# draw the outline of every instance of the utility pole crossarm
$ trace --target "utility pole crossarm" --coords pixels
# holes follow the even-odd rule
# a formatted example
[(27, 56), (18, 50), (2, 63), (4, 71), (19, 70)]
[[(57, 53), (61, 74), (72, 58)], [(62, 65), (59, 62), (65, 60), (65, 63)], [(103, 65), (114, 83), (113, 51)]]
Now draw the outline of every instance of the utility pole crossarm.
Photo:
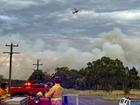
[(13, 43), (12, 42), (11, 45), (9, 45), (7, 44), (4, 46), (8, 47), (12, 47), (10, 46), (12, 45), (14, 47), (18, 47), (18, 43), (17, 45), (13, 45)]
[(20, 54), (20, 52), (2, 52), (5, 54), (11, 54), (9, 53), (16, 54)]
[(36, 69), (34, 70), (39, 70), (39, 66), (44, 65), (39, 63), (40, 61), (41, 60), (37, 59), (37, 63), (32, 65), (36, 65)]
[(20, 54), (20, 52), (13, 52), (13, 54)]
[(10, 52), (2, 52), (5, 54), (10, 54)]

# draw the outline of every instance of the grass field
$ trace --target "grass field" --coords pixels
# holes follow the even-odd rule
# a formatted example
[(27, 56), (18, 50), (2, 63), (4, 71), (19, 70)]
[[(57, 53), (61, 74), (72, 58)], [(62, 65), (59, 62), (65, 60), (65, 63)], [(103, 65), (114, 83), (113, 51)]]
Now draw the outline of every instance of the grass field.
[(79, 90), (69, 89), (65, 89), (64, 93), (65, 92), (67, 94), (73, 94), (91, 96), (100, 96), (107, 100), (116, 101), (118, 101), (123, 97), (138, 98), (140, 98), (140, 90), (131, 90), (129, 95), (125, 95), (123, 91), (119, 90), (115, 90), (111, 92), (108, 92), (100, 90), (96, 91), (92, 90), (81, 90), (83, 91)]

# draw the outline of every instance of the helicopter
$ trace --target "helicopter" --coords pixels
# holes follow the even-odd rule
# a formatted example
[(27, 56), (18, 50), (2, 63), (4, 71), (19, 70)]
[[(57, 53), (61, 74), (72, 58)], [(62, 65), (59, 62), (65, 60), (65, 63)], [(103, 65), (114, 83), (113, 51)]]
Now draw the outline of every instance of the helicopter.
[(76, 14), (80, 11), (78, 9), (74, 8), (75, 9), (71, 12), (74, 14)]

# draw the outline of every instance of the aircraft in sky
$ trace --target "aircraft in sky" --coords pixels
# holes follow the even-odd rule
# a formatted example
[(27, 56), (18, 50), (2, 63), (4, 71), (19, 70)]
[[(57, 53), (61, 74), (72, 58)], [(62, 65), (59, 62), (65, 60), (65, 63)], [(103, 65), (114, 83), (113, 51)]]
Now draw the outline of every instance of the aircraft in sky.
[(74, 8), (75, 9), (71, 12), (74, 14), (76, 14), (80, 11), (78, 9)]

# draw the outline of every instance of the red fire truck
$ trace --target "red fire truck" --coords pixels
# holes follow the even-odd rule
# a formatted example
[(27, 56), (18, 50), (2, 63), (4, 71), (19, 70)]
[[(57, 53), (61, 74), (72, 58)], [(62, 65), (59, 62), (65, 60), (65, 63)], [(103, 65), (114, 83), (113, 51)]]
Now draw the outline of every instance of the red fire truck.
[(11, 94), (11, 96), (22, 96), (27, 95), (32, 96), (36, 94), (37, 92), (41, 92), (45, 94), (45, 92), (48, 92), (49, 88), (44, 84), (31, 84), (30, 82), (26, 82), (22, 87), (11, 87), (9, 90), (9, 94)]

